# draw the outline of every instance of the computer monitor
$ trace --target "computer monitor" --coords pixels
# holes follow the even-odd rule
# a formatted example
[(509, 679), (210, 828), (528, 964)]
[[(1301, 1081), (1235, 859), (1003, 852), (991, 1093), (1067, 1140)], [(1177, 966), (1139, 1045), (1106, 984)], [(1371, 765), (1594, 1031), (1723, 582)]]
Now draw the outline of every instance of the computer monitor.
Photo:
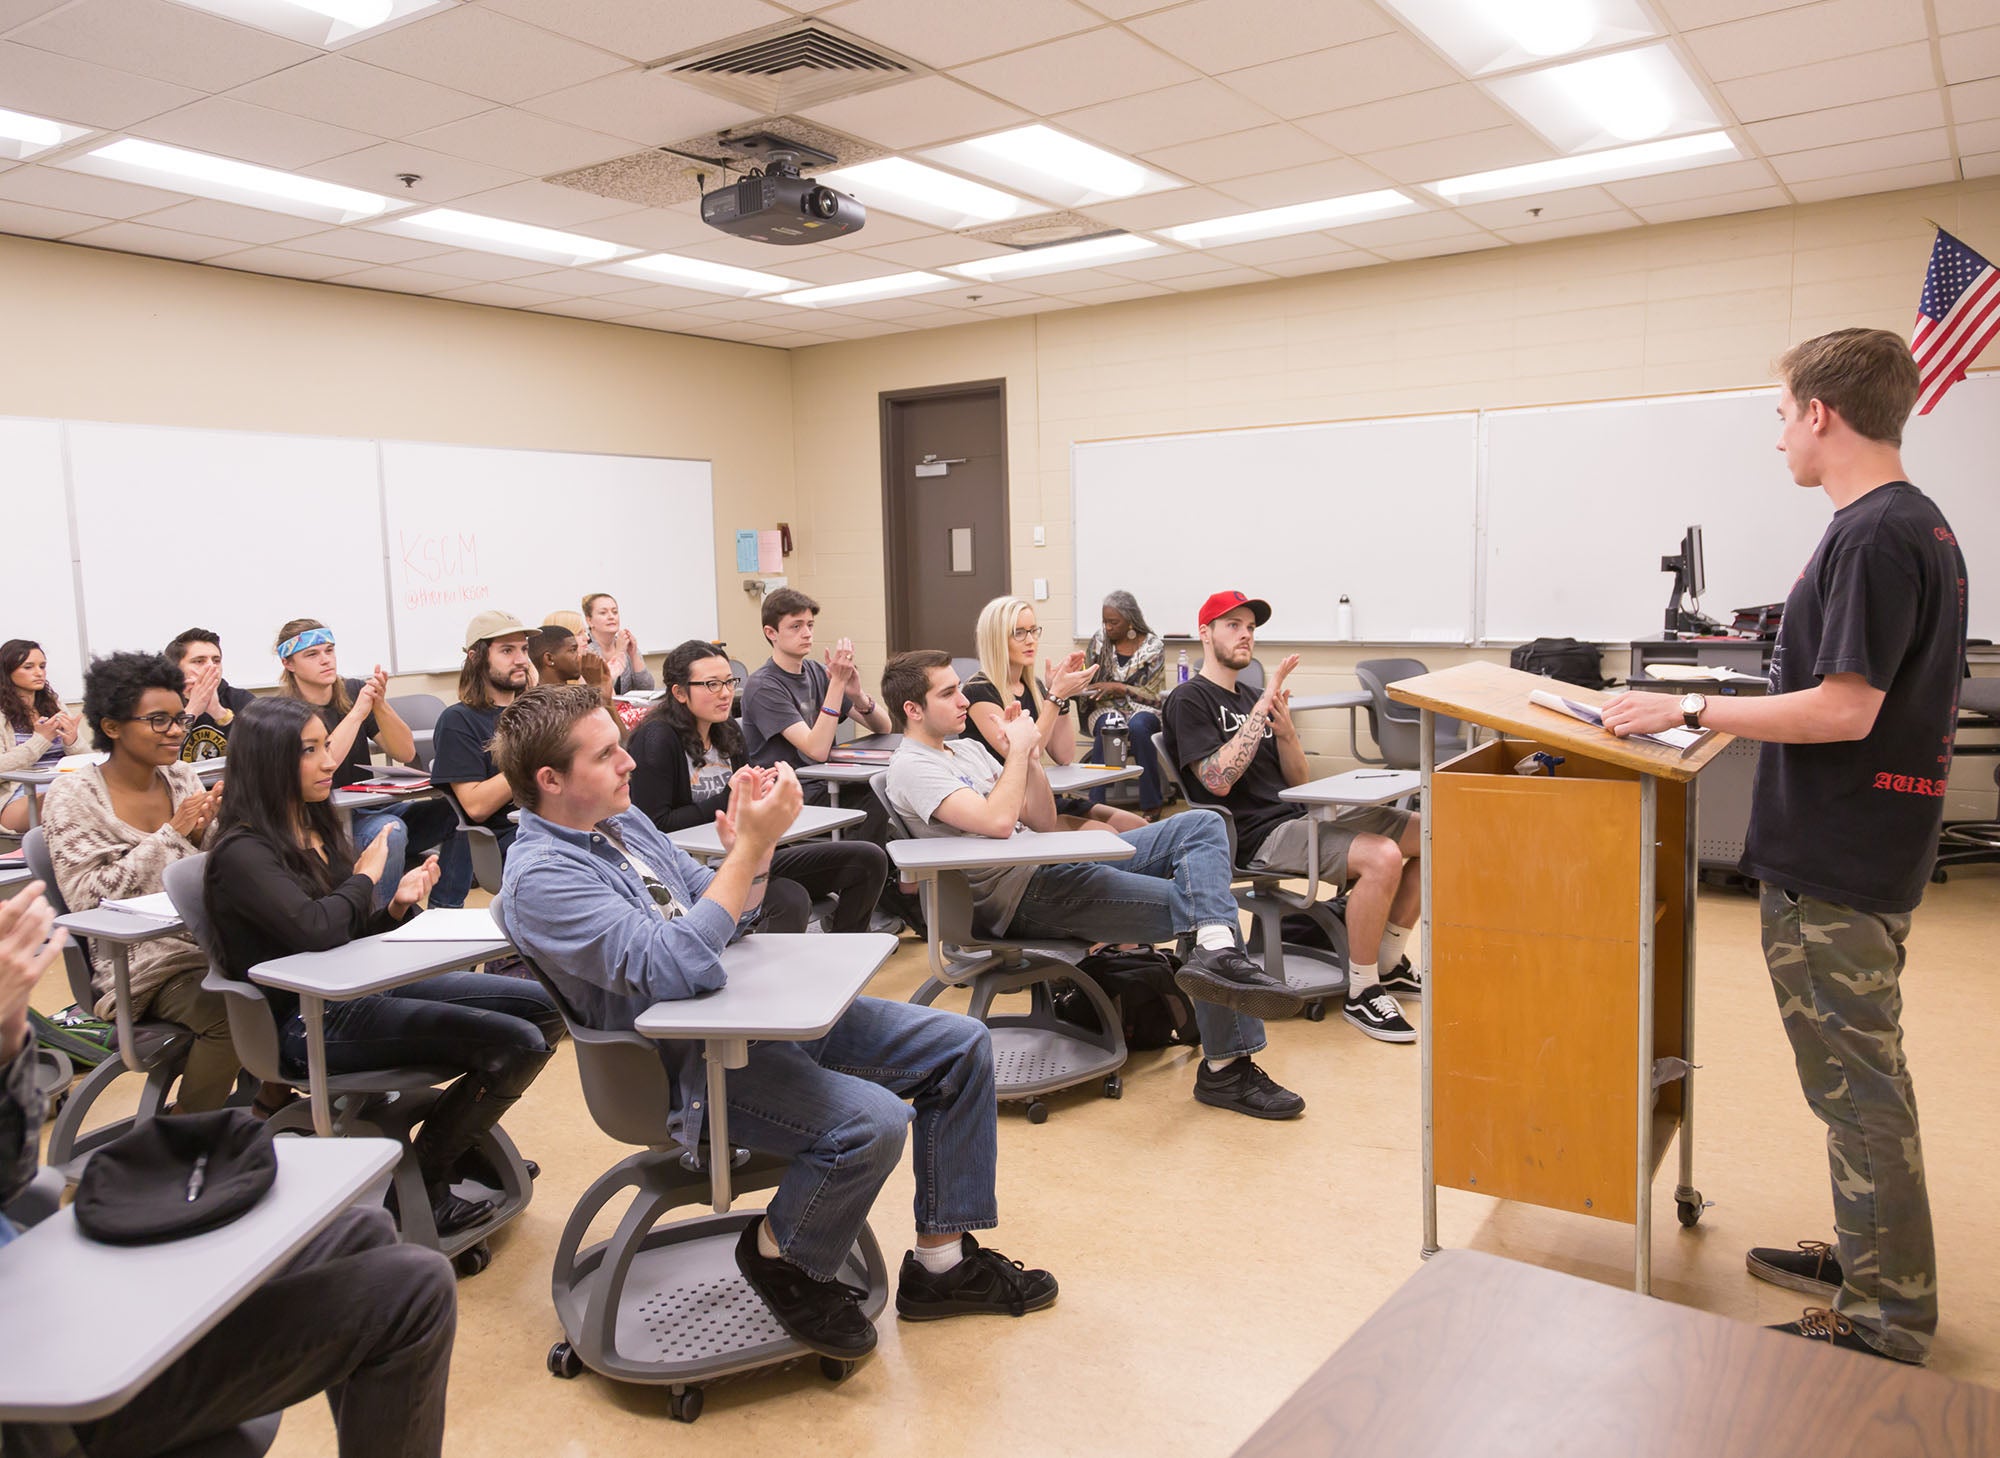
[(1699, 601), (1705, 590), (1705, 570), (1702, 527), (1696, 523), (1686, 529), (1678, 553), (1661, 558), (1661, 570), (1672, 574), (1674, 579), (1669, 603), (1665, 616), (1665, 627), (1668, 634), (1716, 631), (1721, 627), (1699, 613)]
[(1687, 592), (1698, 600), (1705, 592), (1705, 572), (1702, 527), (1697, 523), (1686, 528), (1682, 546), (1682, 556), (1687, 578)]

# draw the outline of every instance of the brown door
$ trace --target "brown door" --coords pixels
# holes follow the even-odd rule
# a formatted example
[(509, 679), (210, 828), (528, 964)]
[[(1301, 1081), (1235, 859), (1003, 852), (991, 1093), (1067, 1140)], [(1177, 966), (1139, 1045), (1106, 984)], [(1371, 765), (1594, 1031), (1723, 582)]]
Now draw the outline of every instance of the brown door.
[(1011, 576), (1008, 524), (1004, 382), (995, 381), (883, 394), (885, 550), (889, 650), (893, 653), (918, 648), (941, 648), (957, 656), (973, 656), (975, 621), (986, 601), (1009, 592)]

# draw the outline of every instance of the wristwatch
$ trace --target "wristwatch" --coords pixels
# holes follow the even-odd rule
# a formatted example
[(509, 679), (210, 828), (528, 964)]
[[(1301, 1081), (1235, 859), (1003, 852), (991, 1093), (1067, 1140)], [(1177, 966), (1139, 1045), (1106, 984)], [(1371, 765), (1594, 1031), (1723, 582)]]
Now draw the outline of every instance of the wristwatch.
[(1706, 697), (1699, 693), (1689, 693), (1681, 698), (1680, 706), (1686, 727), (1697, 730), (1702, 728), (1700, 720), (1706, 708)]
[(1069, 712), (1072, 700), (1066, 697), (1050, 695), (1050, 703), (1057, 708), (1059, 713), (1064, 714)]

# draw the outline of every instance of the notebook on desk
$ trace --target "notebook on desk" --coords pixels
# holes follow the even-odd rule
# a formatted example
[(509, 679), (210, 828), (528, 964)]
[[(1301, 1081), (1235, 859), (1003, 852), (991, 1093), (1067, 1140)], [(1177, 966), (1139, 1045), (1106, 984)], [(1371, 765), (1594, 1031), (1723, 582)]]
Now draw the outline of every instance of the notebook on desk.
[[(1602, 728), (1602, 712), (1590, 705), (1538, 688), (1528, 695), (1530, 702)], [(1634, 734), (1627, 737), (1676, 749), (1685, 757), (1712, 734), (1713, 730), (1695, 730), (1679, 727), (1648, 734)]]

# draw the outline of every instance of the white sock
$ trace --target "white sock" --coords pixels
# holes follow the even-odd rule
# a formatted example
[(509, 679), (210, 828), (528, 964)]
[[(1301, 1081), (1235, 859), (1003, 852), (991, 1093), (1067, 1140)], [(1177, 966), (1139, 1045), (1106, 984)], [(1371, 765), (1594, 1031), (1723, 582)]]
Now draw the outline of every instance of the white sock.
[(1236, 929), (1226, 924), (1218, 923), (1200, 926), (1195, 933), (1197, 948), (1209, 950), (1222, 950), (1232, 948), (1236, 942)]
[(782, 1252), (773, 1237), (768, 1219), (760, 1222), (757, 1240), (758, 1253), (767, 1259), (782, 1259)]
[(1219, 1060), (1210, 1058), (1205, 1060), (1209, 1071), (1218, 1073), (1233, 1065), (1237, 1058), (1223, 1059)]
[(1381, 943), (1378, 966), (1394, 969), (1405, 954), (1405, 946), (1412, 933), (1412, 928), (1398, 926), (1391, 921), (1387, 926)]
[(1364, 996), (1375, 988), (1379, 980), (1378, 966), (1374, 963), (1350, 962), (1349, 975), (1349, 984), (1347, 995), (1349, 999), (1356, 999)]
[(936, 1246), (915, 1245), (912, 1249), (913, 1257), (931, 1274), (941, 1274), (952, 1269), (963, 1260), (962, 1241)]

